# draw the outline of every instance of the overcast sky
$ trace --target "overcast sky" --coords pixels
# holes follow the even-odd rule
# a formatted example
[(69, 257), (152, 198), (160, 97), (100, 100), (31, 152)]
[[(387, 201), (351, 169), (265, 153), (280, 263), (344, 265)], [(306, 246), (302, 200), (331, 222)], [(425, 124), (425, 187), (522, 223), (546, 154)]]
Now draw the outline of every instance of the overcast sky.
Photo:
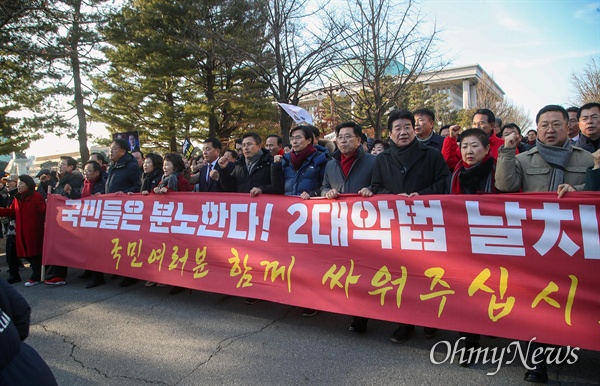
[[(559, 104), (568, 107), (573, 99), (573, 89), (569, 81), (572, 72), (579, 73), (589, 64), (591, 58), (596, 58), (600, 63), (600, 1), (554, 0), (486, 1), (464, 0), (425, 0), (420, 3), (421, 11), (440, 28), (440, 48), (454, 59), (449, 67), (476, 64), (480, 64), (485, 71), (490, 74), (513, 103), (524, 107), (533, 119), (540, 108), (548, 104)], [(78, 143), (74, 140), (47, 135), (45, 139), (32, 144), (26, 154), (35, 156), (78, 150)], [(108, 132), (96, 124), (91, 126), (90, 131), (96, 135), (108, 136)]]

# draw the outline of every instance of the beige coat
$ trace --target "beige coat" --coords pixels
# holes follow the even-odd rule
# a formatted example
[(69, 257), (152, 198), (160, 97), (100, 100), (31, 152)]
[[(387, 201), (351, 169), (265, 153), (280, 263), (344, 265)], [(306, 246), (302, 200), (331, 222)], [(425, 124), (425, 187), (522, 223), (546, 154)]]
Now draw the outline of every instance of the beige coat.
[[(551, 178), (551, 173), (552, 167), (542, 158), (535, 146), (527, 152), (515, 155), (515, 149), (507, 149), (501, 148), (498, 155), (495, 178), (495, 185), (497, 189), (503, 192), (516, 192), (520, 190), (523, 192), (544, 192), (548, 191)], [(578, 191), (583, 190), (586, 176), (586, 169), (593, 165), (593, 159), (591, 153), (573, 145), (573, 152), (565, 171), (564, 183), (572, 185)]]

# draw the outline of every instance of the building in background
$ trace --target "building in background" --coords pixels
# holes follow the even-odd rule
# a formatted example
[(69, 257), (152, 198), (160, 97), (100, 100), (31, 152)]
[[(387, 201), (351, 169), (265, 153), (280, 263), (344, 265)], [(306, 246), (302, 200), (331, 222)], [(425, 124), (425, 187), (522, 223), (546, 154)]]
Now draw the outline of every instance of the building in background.
[[(485, 92), (487, 98), (502, 100), (505, 93), (493, 79), (479, 64), (447, 68), (439, 71), (422, 73), (416, 78), (415, 83), (424, 85), (431, 94), (445, 94), (448, 108), (452, 111), (457, 111), (463, 109), (471, 109), (477, 107), (478, 92)], [(330, 133), (338, 122), (338, 117), (335, 110), (335, 103), (331, 103), (331, 99), (343, 100), (349, 95), (360, 89), (359, 85), (351, 83), (344, 83), (340, 85), (332, 85), (314, 90), (301, 99), (300, 106), (309, 112), (313, 117), (316, 127), (327, 128), (326, 132)], [(405, 72), (400, 66), (394, 66), (394, 73), (388, 76), (402, 76)], [(323, 103), (325, 98), (329, 98), (329, 103)], [(353, 105), (350, 110), (355, 110)]]
[[(80, 154), (78, 150), (74, 152), (62, 153), (58, 154), (35, 157), (35, 160), (33, 161), (28, 174), (34, 176), (42, 169), (47, 169), (54, 170), (58, 171), (58, 166), (60, 163), (62, 157), (71, 156), (79, 162), (78, 169), (82, 167), (80, 159)], [(108, 155), (109, 148), (106, 146), (94, 146), (96, 145), (90, 147), (90, 153), (100, 152)]]

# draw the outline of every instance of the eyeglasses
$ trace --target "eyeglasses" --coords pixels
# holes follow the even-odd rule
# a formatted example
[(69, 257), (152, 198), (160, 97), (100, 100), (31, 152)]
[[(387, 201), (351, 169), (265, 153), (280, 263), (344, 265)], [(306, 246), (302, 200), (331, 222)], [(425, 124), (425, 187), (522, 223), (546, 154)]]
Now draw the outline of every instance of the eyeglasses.
[(600, 119), (600, 115), (596, 114), (589, 116), (580, 116), (580, 120), (585, 123), (586, 122), (589, 120), (593, 121), (597, 121)]
[(245, 142), (247, 143), (242, 143), (242, 148), (248, 148), (253, 146), (256, 145), (255, 143), (251, 142)]
[(294, 137), (290, 137), (290, 141), (301, 141), (305, 139), (303, 136), (292, 136)]
[(342, 136), (337, 136), (337, 141), (342, 142), (348, 141), (357, 136), (347, 134)]
[(545, 122), (543, 122), (538, 125), (539, 128), (543, 130), (547, 130), (551, 127), (555, 130), (560, 130), (563, 126), (564, 128), (564, 123), (557, 121), (555, 121), (551, 123)]

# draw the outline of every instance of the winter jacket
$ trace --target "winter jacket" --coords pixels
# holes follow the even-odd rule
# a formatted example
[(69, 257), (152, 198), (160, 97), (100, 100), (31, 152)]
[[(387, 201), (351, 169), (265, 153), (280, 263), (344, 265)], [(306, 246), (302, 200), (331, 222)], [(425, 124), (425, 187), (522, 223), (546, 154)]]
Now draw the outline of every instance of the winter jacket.
[(434, 148), (441, 152), (442, 151), (443, 143), (445, 139), (440, 135), (434, 132), (432, 132), (430, 137), (426, 140), (422, 141), (418, 141), (423, 144)]
[(327, 192), (334, 189), (341, 193), (356, 193), (364, 187), (370, 187), (373, 168), (375, 164), (376, 156), (364, 152), (361, 145), (359, 146), (357, 156), (349, 171), (348, 176), (345, 176), (340, 165), (341, 154), (338, 150), (332, 155), (332, 159), (326, 164), (321, 192), (321, 196), (326, 196)]
[(593, 169), (592, 167), (588, 167), (586, 171), (586, 180), (584, 188), (584, 190), (596, 191), (600, 191), (600, 169)]
[[(83, 192), (84, 190), (90, 192), (89, 196), (92, 196), (98, 194), (104, 194), (105, 192), (106, 183), (106, 179), (104, 179), (102, 174), (100, 174), (99, 179), (95, 182), (91, 182), (88, 180), (84, 180), (84, 188), (82, 189), (82, 194)], [(87, 195), (81, 194), (81, 198), (87, 197)], [(91, 186), (91, 187), (86, 189), (87, 186)]]
[(575, 145), (591, 153), (594, 153), (597, 149), (598, 151), (598, 141), (594, 144), (589, 138), (582, 134), (580, 134), (579, 138)]
[(246, 165), (244, 156), (234, 163), (230, 162), (219, 174), (219, 182), (224, 191), (228, 192), (249, 193), (252, 188), (257, 187), (261, 189), (264, 194), (283, 194), (282, 187), (274, 186), (271, 181), (272, 173), (271, 165), (273, 164), (273, 158), (269, 151), (265, 149), (261, 149), (261, 155), (250, 174)]
[(48, 366), (34, 349), (22, 341), (26, 339), (29, 334), (30, 315), (31, 309), (23, 296), (18, 293), (16, 289), (7, 283), (4, 279), (0, 279), (0, 354), (0, 385), (57, 385), (54, 377)]
[(22, 195), (18, 193), (9, 208), (0, 209), (0, 216), (14, 217), (16, 220), (16, 236), (17, 256), (24, 258), (34, 256), (41, 256), (43, 247), (44, 223), (46, 208), (46, 204), (41, 194), (33, 190), (32, 194)]
[[(182, 172), (177, 173), (166, 176), (163, 174), (161, 182), (156, 186), (160, 188), (166, 187), (168, 192), (189, 192), (193, 190), (193, 187), (185, 177)], [(177, 189), (173, 189), (168, 186), (168, 181), (172, 178), (176, 178), (177, 183), (172, 186)]]
[(398, 194), (403, 193), (410, 194), (416, 191), (419, 195), (430, 194), (442, 194), (446, 193), (446, 181), (451, 174), (442, 155), (437, 149), (419, 143), (415, 137), (416, 144), (412, 143), (408, 146), (416, 146), (410, 160), (406, 165), (402, 165), (394, 155), (393, 150), (394, 144), (391, 142), (391, 148), (377, 155), (371, 183), (372, 193), (379, 194)]
[[(521, 190), (524, 192), (543, 192), (548, 191), (551, 179), (552, 172), (552, 168), (542, 157), (539, 153), (537, 147), (535, 147), (524, 153), (516, 155), (514, 149), (500, 149), (499, 156), (497, 162), (495, 184), (500, 191), (507, 192), (516, 192)], [(572, 185), (577, 190), (583, 190), (586, 176), (586, 169), (593, 165), (593, 159), (591, 153), (577, 147), (573, 147), (573, 152), (567, 165), (564, 175), (564, 183)]]
[[(275, 184), (279, 185), (283, 182), (285, 196), (286, 195), (300, 196), (304, 191), (314, 197), (319, 195), (325, 172), (325, 167), (328, 161), (327, 154), (321, 151), (315, 146), (318, 150), (307, 157), (298, 170), (296, 170), (291, 162), (291, 158), (290, 153), (285, 154), (280, 162), (274, 164), (274, 172), (277, 177)], [(283, 180), (279, 180), (282, 176)]]
[(131, 192), (136, 193), (140, 192), (140, 188), (142, 171), (140, 169), (137, 161), (131, 154), (126, 153), (115, 163), (112, 164), (108, 171), (108, 174), (105, 191), (106, 193), (127, 192)]
[[(66, 173), (61, 178), (53, 193), (57, 194), (73, 199), (77, 199), (81, 197), (81, 191), (83, 187), (84, 178), (81, 174), (77, 172), (76, 173), (70, 172), (72, 173)], [(70, 193), (66, 193), (64, 189), (66, 185), (70, 185), (71, 189)]]
[(159, 169), (154, 169), (153, 171), (147, 174), (143, 172), (141, 179), (141, 183), (140, 192), (146, 191), (153, 192), (153, 190), (161, 181), (163, 174), (163, 170)]
[(50, 179), (41, 183), (41, 180), (37, 187), (37, 191), (39, 191), (42, 195), (45, 200), (47, 197), (48, 187), (54, 188), (57, 184), (58, 182), (54, 177), (50, 177)]

